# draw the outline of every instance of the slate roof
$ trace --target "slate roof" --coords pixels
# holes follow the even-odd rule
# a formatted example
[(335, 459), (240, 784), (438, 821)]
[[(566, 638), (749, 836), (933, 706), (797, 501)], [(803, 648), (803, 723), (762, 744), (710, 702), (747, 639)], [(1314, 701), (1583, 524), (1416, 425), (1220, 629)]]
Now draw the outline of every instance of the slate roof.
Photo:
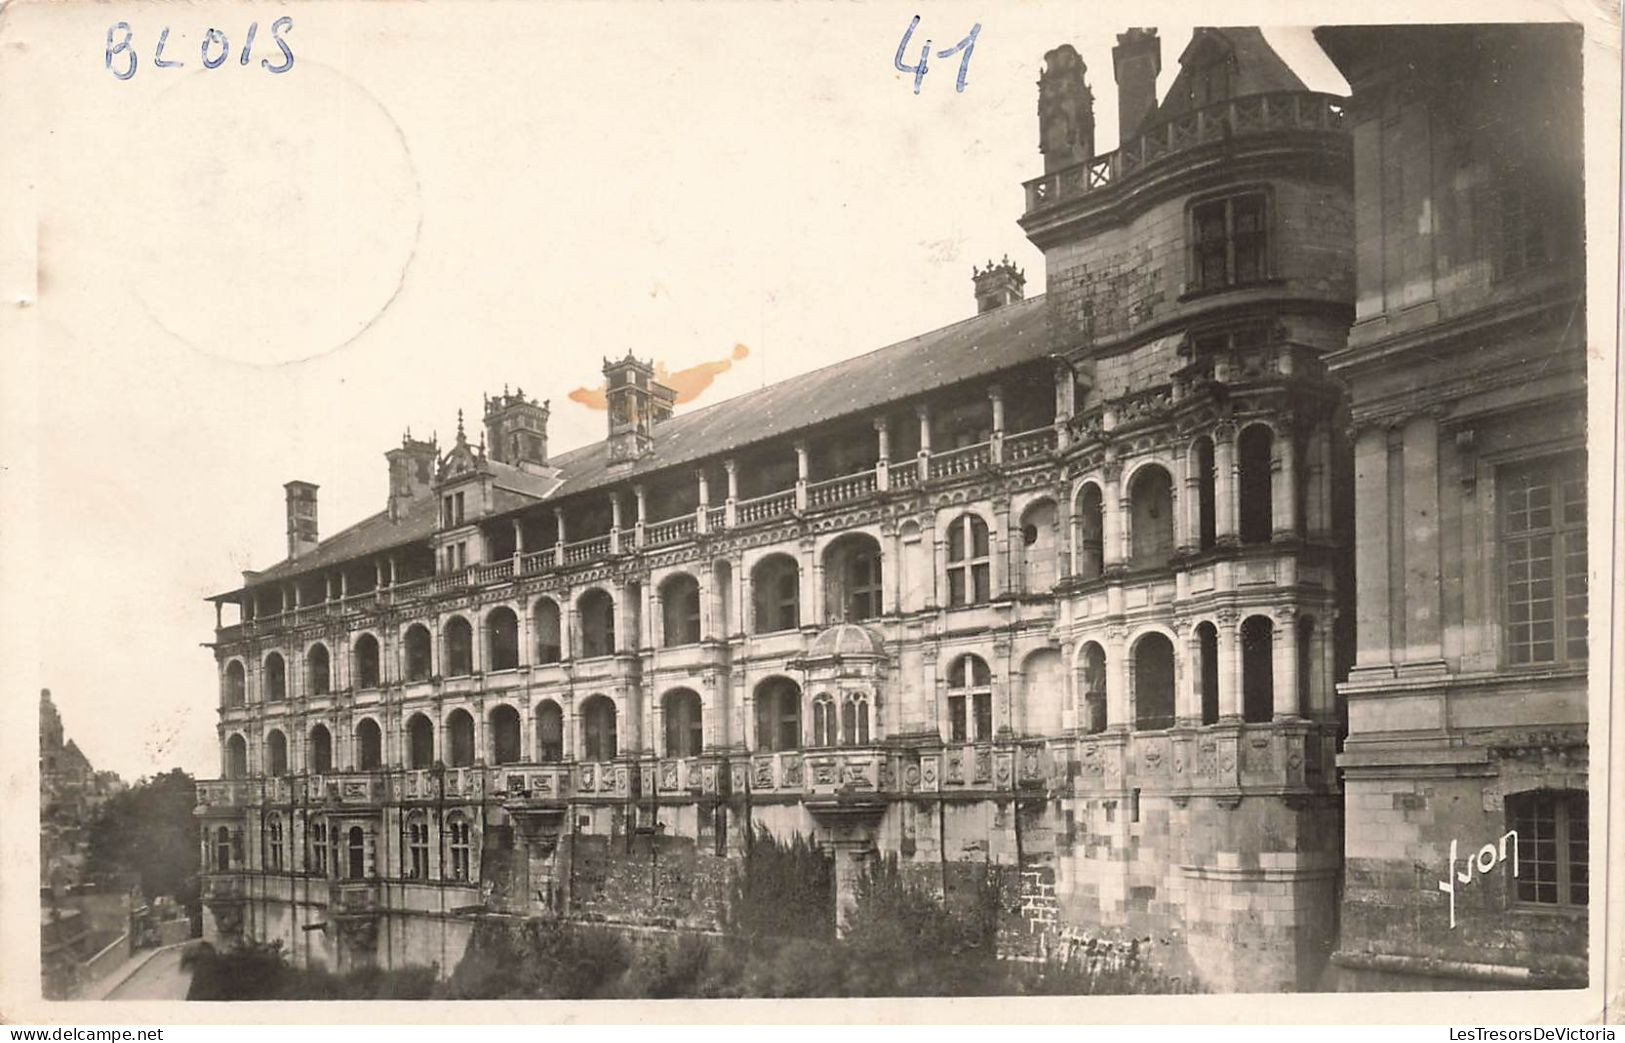
[[(653, 451), (630, 466), (610, 468), (607, 439), (565, 452), (548, 461), (559, 473), (557, 479), (545, 479), (490, 461), (497, 491), (495, 517), (546, 501), (624, 483), (633, 478), (684, 465), (783, 436), (819, 423), (875, 410), (886, 405), (1038, 360), (1049, 355), (1044, 297), (1039, 296), (991, 310), (966, 320), (673, 417), (655, 427)], [(390, 549), (427, 541), (436, 529), (438, 510), (434, 496), (411, 502), (397, 521), (382, 511), (338, 533), (293, 560), (285, 560), (254, 575), (253, 584), (286, 579)], [(238, 590), (215, 595), (216, 599), (233, 598)]]
[(1307, 91), (1308, 87), (1270, 45), (1258, 27), (1205, 27), (1194, 30), (1190, 41), (1180, 55), (1181, 70), (1166, 92), (1154, 116), (1147, 120), (1146, 126), (1172, 118), (1190, 110), (1187, 87), (1194, 66), (1185, 64), (1207, 48), (1228, 50), (1234, 57), (1231, 97), (1283, 91)]

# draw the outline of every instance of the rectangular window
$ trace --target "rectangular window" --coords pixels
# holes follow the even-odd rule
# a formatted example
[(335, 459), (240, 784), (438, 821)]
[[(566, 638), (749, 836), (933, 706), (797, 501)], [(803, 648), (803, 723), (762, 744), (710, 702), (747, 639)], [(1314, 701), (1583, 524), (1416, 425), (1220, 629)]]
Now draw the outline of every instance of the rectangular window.
[(1505, 591), (1505, 628), (1508, 662), (1513, 665), (1559, 664), (1587, 659), (1587, 565), (1585, 519), (1586, 493), (1583, 455), (1576, 454), (1508, 467), (1500, 473), (1501, 529)]
[(408, 823), (408, 856), (407, 877), (413, 879), (428, 879), (428, 829), (426, 821), (415, 820)]
[(1267, 257), (1267, 206), (1263, 193), (1250, 193), (1207, 202), (1192, 208), (1191, 237), (1192, 248), (1190, 290), (1207, 291), (1260, 281), (1268, 276)]
[(794, 571), (787, 571), (778, 576), (776, 611), (777, 609), (776, 630), (796, 629), (799, 625), (799, 577)]
[(471, 825), (465, 820), (456, 817), (449, 823), (450, 841), (450, 878), (457, 881), (467, 881), (471, 879)]
[(1543, 212), (1536, 200), (1525, 175), (1511, 171), (1500, 173), (1501, 183), (1497, 185), (1495, 200), (1497, 213), (1496, 274), (1503, 279), (1544, 266), (1548, 262), (1547, 229), (1551, 215)]
[(1507, 797), (1508, 827), (1518, 834), (1518, 874), (1514, 881), (1514, 894), (1519, 903), (1563, 907), (1586, 907), (1589, 899), (1588, 802), (1584, 792), (1537, 791)]
[(464, 503), (465, 493), (459, 492), (454, 495), (454, 518), (455, 524), (460, 525), (464, 523)]
[(973, 694), (975, 726), (975, 741), (990, 741), (993, 734), (991, 692), (977, 692)]
[(848, 620), (855, 621), (875, 618), (881, 615), (881, 560), (878, 554), (857, 553), (849, 561), (848, 583)]
[(967, 738), (967, 728), (966, 697), (962, 695), (949, 695), (950, 739), (955, 742), (964, 742)]
[(325, 824), (318, 822), (313, 825), (311, 829), (312, 842), (311, 847), (311, 871), (317, 875), (322, 876), (327, 876), (327, 833)]

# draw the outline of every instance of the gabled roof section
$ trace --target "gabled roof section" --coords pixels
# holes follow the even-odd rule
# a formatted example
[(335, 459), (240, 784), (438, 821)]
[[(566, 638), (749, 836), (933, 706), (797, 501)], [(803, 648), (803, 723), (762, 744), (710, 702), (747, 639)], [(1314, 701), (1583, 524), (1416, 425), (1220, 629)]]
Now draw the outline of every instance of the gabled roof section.
[(608, 443), (601, 441), (568, 452), (550, 461), (560, 470), (563, 483), (557, 495), (570, 495), (767, 441), (824, 422), (874, 411), (886, 405), (1043, 358), (1049, 354), (1044, 297), (1037, 297), (999, 307), (949, 326), (673, 417), (654, 428), (654, 451), (630, 465), (609, 469)]
[[(945, 387), (994, 374), (1049, 356), (1045, 301), (1041, 296), (1008, 304), (943, 328), (667, 419), (655, 427), (653, 451), (629, 465), (610, 466), (608, 441), (599, 441), (564, 453), (548, 461), (555, 475), (540, 475), (489, 460), (484, 465), (493, 474), (495, 515), (510, 514), (546, 501), (602, 488), (790, 434), (819, 423), (868, 412)], [(436, 529), (438, 510), (433, 496), (411, 502), (396, 520), (382, 511), (327, 539), (294, 560), (285, 560), (253, 576), (253, 585), (285, 579), (391, 549), (428, 540)], [(216, 599), (230, 599), (236, 591), (216, 595)]]
[[(390, 519), (388, 511), (381, 511), (320, 542), (317, 546), (293, 560), (286, 559), (254, 575), (251, 585), (274, 582), (388, 550), (428, 540), (434, 532), (438, 514), (436, 498), (426, 496), (407, 503), (397, 519)], [(209, 600), (231, 599), (238, 591), (228, 591)]]
[(1229, 96), (1234, 97), (1280, 91), (1307, 91), (1308, 87), (1269, 44), (1258, 27), (1203, 27), (1195, 30), (1189, 43), (1179, 57), (1181, 68), (1165, 95), (1151, 123), (1191, 111), (1191, 82), (1205, 67), (1216, 61), (1228, 61), (1230, 65)]

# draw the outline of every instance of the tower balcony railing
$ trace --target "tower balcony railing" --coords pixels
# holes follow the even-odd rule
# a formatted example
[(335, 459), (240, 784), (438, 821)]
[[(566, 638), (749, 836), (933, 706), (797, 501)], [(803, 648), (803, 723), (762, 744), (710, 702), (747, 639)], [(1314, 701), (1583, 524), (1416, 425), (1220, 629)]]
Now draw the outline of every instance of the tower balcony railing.
[(721, 757), (701, 755), (695, 756), (658, 758), (649, 776), (646, 796), (666, 797), (716, 796), (727, 788), (727, 776), (721, 765)]
[(246, 892), (244, 878), (239, 874), (228, 872), (206, 872), (201, 877), (200, 882), (201, 898), (206, 901), (229, 901), (243, 898)]
[(874, 493), (877, 488), (877, 473), (873, 468), (859, 473), (841, 476), (809, 484), (807, 488), (807, 501), (810, 508), (828, 507), (864, 498)]
[(261, 803), (263, 792), (262, 779), (218, 779), (214, 780), (202, 780), (197, 783), (197, 804), (200, 809), (245, 807)]
[(1055, 429), (1051, 427), (1044, 427), (1010, 436), (1004, 440), (1003, 456), (1005, 463), (1016, 463), (1042, 456), (1054, 450), (1057, 442)]
[(544, 763), (529, 763), (520, 762), (496, 766), (490, 769), (489, 791), (512, 800), (556, 801), (569, 798), (573, 794), (574, 772), (573, 765), (558, 762)]
[(471, 571), (474, 584), (483, 585), (504, 582), (513, 578), (514, 570), (514, 563), (512, 557), (491, 563), (474, 566)]
[(1163, 160), (1207, 144), (1287, 132), (1340, 132), (1344, 129), (1346, 100), (1334, 95), (1303, 91), (1285, 91), (1249, 95), (1221, 101), (1154, 124), (1121, 148), (1025, 182), (1027, 214), (1093, 192), (1108, 189)]
[(796, 495), (793, 489), (740, 501), (736, 507), (736, 517), (738, 524), (749, 524), (791, 514), (795, 510)]
[(565, 564), (579, 564), (608, 557), (611, 549), (610, 536), (606, 535), (573, 542), (568, 542), (563, 545), (563, 560)]
[(574, 788), (576, 793), (583, 796), (625, 798), (636, 795), (637, 767), (624, 762), (614, 761), (589, 760), (577, 762), (574, 766)]
[(543, 550), (521, 554), (519, 558), (519, 570), (521, 575), (532, 575), (547, 571), (557, 566), (557, 553), (552, 547)]
[(347, 806), (363, 806), (381, 804), (387, 796), (387, 775), (380, 771), (357, 771), (353, 772), (332, 772), (309, 775), (306, 793), (307, 800), (322, 801), (330, 805)]
[[(852, 796), (905, 796), (912, 793), (1005, 792), (1057, 784), (1068, 756), (1050, 748), (1074, 740), (1054, 738), (942, 743), (905, 748), (877, 743), (827, 746), (739, 755), (704, 753), (685, 757), (623, 756), (612, 759), (561, 760), (285, 776), (274, 779), (208, 780), (198, 782), (198, 809), (307, 804), (311, 810), (356, 810), (386, 804), (476, 803), (486, 801), (554, 803), (572, 800), (676, 798), (758, 795), (817, 801)], [(1109, 735), (1080, 738), (1080, 746), (1105, 745)], [(1247, 771), (1253, 772), (1268, 756), (1252, 752)], [(1291, 751), (1282, 748), (1278, 761), (1286, 763)]]
[(381, 889), (377, 882), (362, 880), (334, 880), (329, 885), (329, 907), (336, 915), (345, 916), (365, 915), (378, 912), (382, 908)]
[(991, 443), (984, 442), (939, 453), (934, 453), (930, 455), (928, 473), (932, 479), (952, 477), (973, 473), (985, 469), (992, 461)]
[(1331, 770), (1335, 753), (1335, 735), (1315, 721), (1290, 718), (1264, 723), (1227, 722), (1142, 731), (1110, 731), (1077, 737), (1074, 755), (1077, 766), (1074, 785), (1077, 793), (1107, 793), (1132, 788), (1148, 792), (1234, 794), (1257, 791), (1287, 793), (1323, 790), (1334, 781)]
[(695, 534), (697, 527), (695, 515), (690, 514), (646, 525), (644, 529), (644, 546), (657, 546), (681, 542), (690, 538)]
[(801, 750), (750, 754), (747, 783), (754, 794), (794, 796), (818, 801), (851, 797), (982, 791), (1013, 791), (1020, 787), (1046, 787), (1056, 776), (1052, 766), (1058, 762), (1044, 740), (1004, 740), (993, 742), (944, 744), (908, 749), (876, 744), (849, 746), (809, 747)]
[[(398, 606), (478, 587), (498, 585), (568, 567), (594, 563), (609, 558), (613, 550), (677, 545), (700, 536), (699, 511), (642, 525), (641, 531), (625, 527), (618, 532), (549, 546), (431, 576), (386, 585), (341, 598), (296, 606), (216, 629), (217, 642), (227, 643), (298, 624), (376, 612), (380, 606)], [(1040, 461), (1057, 447), (1056, 427), (1048, 425), (926, 455), (923, 470), (914, 456), (887, 462), (884, 486), (891, 492), (917, 489), (923, 477), (938, 481), (974, 475), (1000, 464), (1005, 466)], [(881, 468), (875, 467), (704, 509), (705, 529), (713, 533), (792, 516), (800, 511), (829, 509), (881, 494)], [(1077, 436), (1092, 421), (1099, 425), (1099, 408), (1070, 420), (1072, 433)]]

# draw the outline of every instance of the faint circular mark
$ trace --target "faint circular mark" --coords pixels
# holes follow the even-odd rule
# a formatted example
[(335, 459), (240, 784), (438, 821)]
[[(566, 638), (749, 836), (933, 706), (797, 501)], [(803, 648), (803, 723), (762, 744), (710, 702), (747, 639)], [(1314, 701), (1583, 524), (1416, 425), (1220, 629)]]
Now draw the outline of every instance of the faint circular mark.
[(140, 151), (123, 166), (125, 217), (135, 235), (128, 267), (131, 289), (159, 327), (201, 351), (240, 363), (275, 365), (317, 357), (349, 344), (375, 321), (401, 292), (422, 230), (421, 190), (405, 135), (397, 122), (368, 91), (333, 68), (302, 58), (289, 73), (275, 76), (230, 62), (218, 70), (191, 69), (157, 98), (132, 129)]

